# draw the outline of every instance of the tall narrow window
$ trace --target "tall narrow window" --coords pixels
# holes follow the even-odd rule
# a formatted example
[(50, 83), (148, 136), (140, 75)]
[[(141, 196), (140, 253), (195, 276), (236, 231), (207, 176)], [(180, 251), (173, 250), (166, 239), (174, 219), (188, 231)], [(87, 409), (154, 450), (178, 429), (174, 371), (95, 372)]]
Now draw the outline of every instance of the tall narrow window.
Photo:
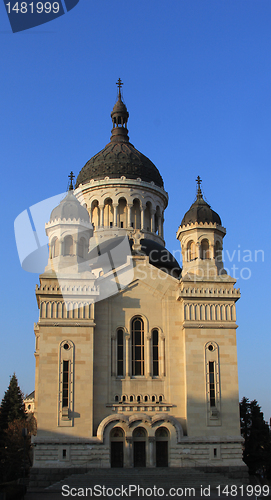
[(51, 245), (52, 249), (51, 255), (52, 253), (52, 258), (54, 258), (58, 256), (59, 254), (59, 240), (56, 238), (54, 238)]
[(215, 370), (214, 363), (215, 362), (211, 361), (209, 363), (209, 385), (210, 401), (210, 405), (211, 407), (215, 407), (216, 403), (215, 398)]
[(62, 407), (68, 407), (69, 403), (69, 361), (63, 361), (63, 380), (62, 399)]
[(144, 324), (142, 318), (137, 317), (132, 320), (132, 375), (135, 376), (140, 375), (144, 375)]
[(188, 243), (187, 250), (187, 262), (192, 261), (196, 259), (196, 246), (193, 240)]
[(207, 239), (203, 239), (205, 240), (202, 240), (200, 248), (200, 258), (203, 260), (210, 259), (210, 255), (209, 242)]
[(122, 329), (118, 329), (117, 334), (117, 375), (119, 376), (123, 376), (124, 372), (124, 338), (123, 331)]
[(210, 340), (205, 346), (206, 380), (206, 389), (207, 411), (207, 419), (208, 425), (221, 425), (220, 408), (220, 401), (221, 397), (220, 390), (220, 381), (219, 358), (219, 347), (216, 342)]
[(152, 351), (153, 371), (153, 376), (158, 376), (159, 374), (159, 362), (158, 343), (158, 336), (159, 338), (158, 330), (154, 329), (152, 333)]
[(63, 340), (60, 345), (59, 358), (59, 387), (58, 410), (58, 426), (73, 426), (73, 419), (72, 415), (73, 409), (73, 387), (74, 353), (74, 345), (72, 341), (68, 340)]

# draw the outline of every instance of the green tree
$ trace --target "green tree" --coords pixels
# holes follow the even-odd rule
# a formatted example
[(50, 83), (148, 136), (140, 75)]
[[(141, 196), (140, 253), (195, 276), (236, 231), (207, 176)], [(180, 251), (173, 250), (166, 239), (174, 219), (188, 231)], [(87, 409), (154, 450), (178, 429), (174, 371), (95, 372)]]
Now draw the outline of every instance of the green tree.
[(26, 415), (23, 400), (23, 395), (18, 385), (18, 381), (14, 372), (10, 380), (9, 386), (2, 400), (0, 410), (0, 427), (2, 431), (8, 428), (9, 423), (13, 422), (16, 419), (25, 419)]
[(271, 438), (268, 424), (264, 420), (261, 408), (256, 400), (250, 401), (244, 397), (241, 402), (240, 405), (241, 433), (244, 438), (243, 460), (247, 464), (250, 473), (255, 474), (259, 469), (265, 473), (269, 469), (270, 459), (270, 448)]
[[(21, 476), (24, 465), (24, 458), (23, 454), (24, 446), (24, 439), (22, 435), (22, 428), (29, 427), (26, 423), (26, 415), (24, 407), (23, 398), (15, 373), (14, 373), (10, 380), (9, 386), (2, 400), (0, 408), (0, 481), (8, 481)], [(28, 437), (26, 444), (28, 450), (30, 445)]]

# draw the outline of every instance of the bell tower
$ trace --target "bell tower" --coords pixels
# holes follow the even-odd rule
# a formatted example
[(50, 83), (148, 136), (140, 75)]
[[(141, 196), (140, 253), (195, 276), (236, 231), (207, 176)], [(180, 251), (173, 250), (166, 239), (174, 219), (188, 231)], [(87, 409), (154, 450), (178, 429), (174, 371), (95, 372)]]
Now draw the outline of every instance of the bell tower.
[(221, 219), (217, 213), (212, 210), (210, 206), (203, 198), (201, 187), (202, 181), (198, 175), (196, 180), (197, 184), (197, 196), (196, 200), (185, 215), (177, 232), (177, 238), (180, 242), (182, 250), (183, 264), (183, 276), (188, 275), (194, 275), (198, 278), (207, 278), (220, 276), (227, 273), (223, 267), (222, 257), (223, 245), (223, 239), (226, 233), (226, 229), (222, 225)]
[[(197, 198), (185, 215), (177, 232), (177, 237), (181, 243), (183, 260), (182, 277), (179, 282), (177, 299), (180, 304), (186, 364), (186, 417), (188, 424), (188, 433), (192, 436), (211, 428), (213, 435), (226, 436), (237, 436), (239, 432), (239, 403), (236, 349), (236, 311), (235, 304), (240, 296), (240, 290), (234, 288), (236, 280), (229, 276), (223, 267), (222, 257), (223, 239), (226, 233), (219, 216), (203, 198), (201, 187), (201, 180), (199, 176), (196, 180), (197, 184)], [(220, 456), (220, 445), (216, 445), (210, 452), (211, 459)]]

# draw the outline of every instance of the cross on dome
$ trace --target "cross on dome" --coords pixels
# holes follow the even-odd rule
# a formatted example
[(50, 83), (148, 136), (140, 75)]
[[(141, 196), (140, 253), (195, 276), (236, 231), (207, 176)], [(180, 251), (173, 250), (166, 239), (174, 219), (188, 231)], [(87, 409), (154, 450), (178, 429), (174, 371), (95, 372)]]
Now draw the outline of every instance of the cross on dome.
[(118, 93), (119, 98), (121, 98), (121, 88), (123, 85), (123, 83), (120, 78), (119, 78), (117, 82), (116, 81), (116, 85), (117, 85), (119, 90)]
[(202, 198), (202, 194), (201, 187), (202, 180), (201, 180), (200, 176), (197, 176), (196, 181), (198, 185), (197, 195), (197, 199)]
[(75, 177), (75, 176), (72, 171), (71, 171), (69, 175), (68, 176), (69, 180), (70, 179), (69, 191), (73, 190), (74, 189), (73, 186), (73, 180)]

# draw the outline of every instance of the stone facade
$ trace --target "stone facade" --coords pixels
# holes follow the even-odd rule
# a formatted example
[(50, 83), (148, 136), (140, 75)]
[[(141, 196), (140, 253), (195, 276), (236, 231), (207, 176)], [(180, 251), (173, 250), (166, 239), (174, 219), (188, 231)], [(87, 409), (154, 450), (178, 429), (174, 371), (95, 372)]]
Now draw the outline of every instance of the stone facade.
[[(205, 221), (188, 214), (177, 233), (183, 256), (183, 271), (164, 247), (163, 216), (169, 198), (161, 185), (132, 178), (133, 163), (130, 157), (118, 160), (126, 163), (125, 175), (118, 179), (107, 169), (108, 175), (102, 180), (94, 176), (68, 194), (59, 209), (55, 209), (46, 227), (50, 250), (49, 262), (36, 289), (40, 318), (35, 326), (36, 350), (35, 414), (39, 426), (34, 441), (34, 471), (54, 468), (83, 470), (94, 467), (216, 467), (243, 467), (239, 417), (236, 341), (236, 317), (235, 304), (241, 294), (234, 287), (235, 281), (224, 272), (221, 253), (225, 231), (218, 217), (203, 199), (198, 181), (197, 209), (205, 211)], [(118, 106), (114, 108), (112, 142), (127, 142), (126, 125), (128, 114), (119, 94)], [(130, 247), (121, 263), (111, 257), (119, 254), (118, 245), (127, 238)], [(111, 262), (109, 267), (103, 263), (102, 254)]]

